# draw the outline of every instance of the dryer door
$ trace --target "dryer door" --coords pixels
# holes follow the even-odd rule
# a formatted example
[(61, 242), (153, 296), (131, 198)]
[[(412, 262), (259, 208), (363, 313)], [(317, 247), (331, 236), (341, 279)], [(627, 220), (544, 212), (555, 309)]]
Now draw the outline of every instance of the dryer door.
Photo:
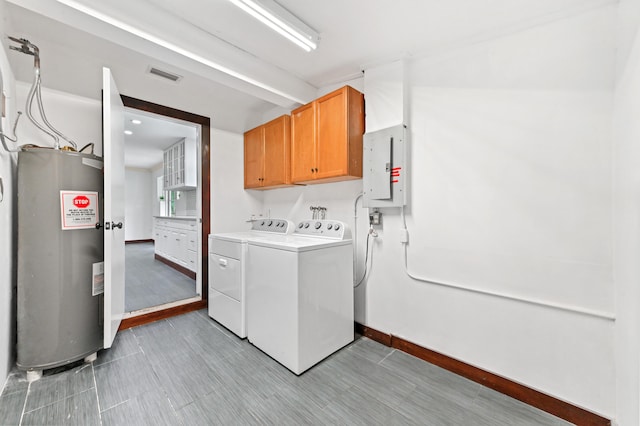
[(241, 338), (246, 338), (245, 304), (243, 300), (244, 296), (244, 287), (243, 283), (244, 277), (242, 263), (240, 260), (214, 253), (209, 253), (209, 304), (208, 308), (209, 316), (219, 322)]

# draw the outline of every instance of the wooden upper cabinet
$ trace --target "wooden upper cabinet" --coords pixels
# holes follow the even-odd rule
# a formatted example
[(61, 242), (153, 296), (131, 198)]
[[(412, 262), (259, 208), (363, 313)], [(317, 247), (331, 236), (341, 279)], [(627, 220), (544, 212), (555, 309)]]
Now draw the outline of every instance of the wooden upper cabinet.
[(245, 188), (258, 188), (262, 186), (262, 178), (264, 174), (264, 150), (263, 131), (262, 126), (248, 131), (244, 135), (244, 172)]
[(313, 180), (315, 176), (316, 159), (315, 138), (316, 140), (315, 109), (315, 103), (310, 103), (291, 112), (291, 150), (292, 154), (291, 169), (292, 182), (297, 182)]
[(291, 131), (289, 115), (285, 115), (264, 125), (264, 177), (263, 186), (267, 187), (271, 187), (290, 184), (290, 139)]
[(319, 183), (362, 178), (362, 144), (364, 129), (364, 95), (349, 86), (345, 86), (293, 111), (291, 128), (292, 132), (291, 142), (292, 148), (292, 171), (291, 180), (295, 183)]
[(245, 189), (264, 189), (291, 185), (290, 174), (290, 145), (291, 123), (289, 115), (284, 115), (278, 118), (258, 127), (248, 131), (244, 135), (244, 167)]

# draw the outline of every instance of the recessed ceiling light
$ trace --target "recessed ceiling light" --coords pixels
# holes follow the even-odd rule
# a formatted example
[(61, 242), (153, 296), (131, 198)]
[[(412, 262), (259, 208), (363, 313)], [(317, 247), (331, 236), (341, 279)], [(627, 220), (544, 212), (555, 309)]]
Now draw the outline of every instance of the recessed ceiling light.
[(133, 133), (133, 132), (129, 130), (126, 130), (125, 129), (124, 134), (128, 135), (132, 135)]
[(142, 121), (137, 119), (132, 119), (131, 122), (133, 124), (138, 125), (142, 123)]

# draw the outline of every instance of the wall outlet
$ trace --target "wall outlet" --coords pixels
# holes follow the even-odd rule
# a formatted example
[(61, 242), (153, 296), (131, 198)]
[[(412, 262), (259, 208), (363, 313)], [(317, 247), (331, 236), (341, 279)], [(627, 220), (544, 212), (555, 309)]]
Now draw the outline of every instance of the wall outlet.
[(380, 225), (381, 223), (381, 213), (378, 211), (374, 211), (369, 214), (370, 224), (373, 225)]

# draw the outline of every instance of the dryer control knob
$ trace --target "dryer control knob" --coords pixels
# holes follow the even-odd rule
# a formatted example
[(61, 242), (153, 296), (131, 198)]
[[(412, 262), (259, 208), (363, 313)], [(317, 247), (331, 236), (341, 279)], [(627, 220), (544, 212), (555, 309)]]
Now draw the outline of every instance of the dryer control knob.
[(330, 222), (327, 226), (327, 229), (330, 230), (331, 230), (333, 226)]
[(268, 223), (268, 225), (270, 228), (273, 224), (273, 222), (271, 219)]
[(305, 228), (309, 228), (309, 223), (308, 222), (304, 224), (304, 228), (307, 229)]
[(303, 228), (304, 224), (304, 223), (301, 222), (298, 226), (298, 228), (301, 228), (299, 229)]
[(322, 225), (322, 223), (320, 222), (316, 222), (315, 225), (315, 229), (320, 229)]
[(340, 229), (340, 225), (339, 224), (335, 224), (334, 229), (336, 231), (338, 231)]

